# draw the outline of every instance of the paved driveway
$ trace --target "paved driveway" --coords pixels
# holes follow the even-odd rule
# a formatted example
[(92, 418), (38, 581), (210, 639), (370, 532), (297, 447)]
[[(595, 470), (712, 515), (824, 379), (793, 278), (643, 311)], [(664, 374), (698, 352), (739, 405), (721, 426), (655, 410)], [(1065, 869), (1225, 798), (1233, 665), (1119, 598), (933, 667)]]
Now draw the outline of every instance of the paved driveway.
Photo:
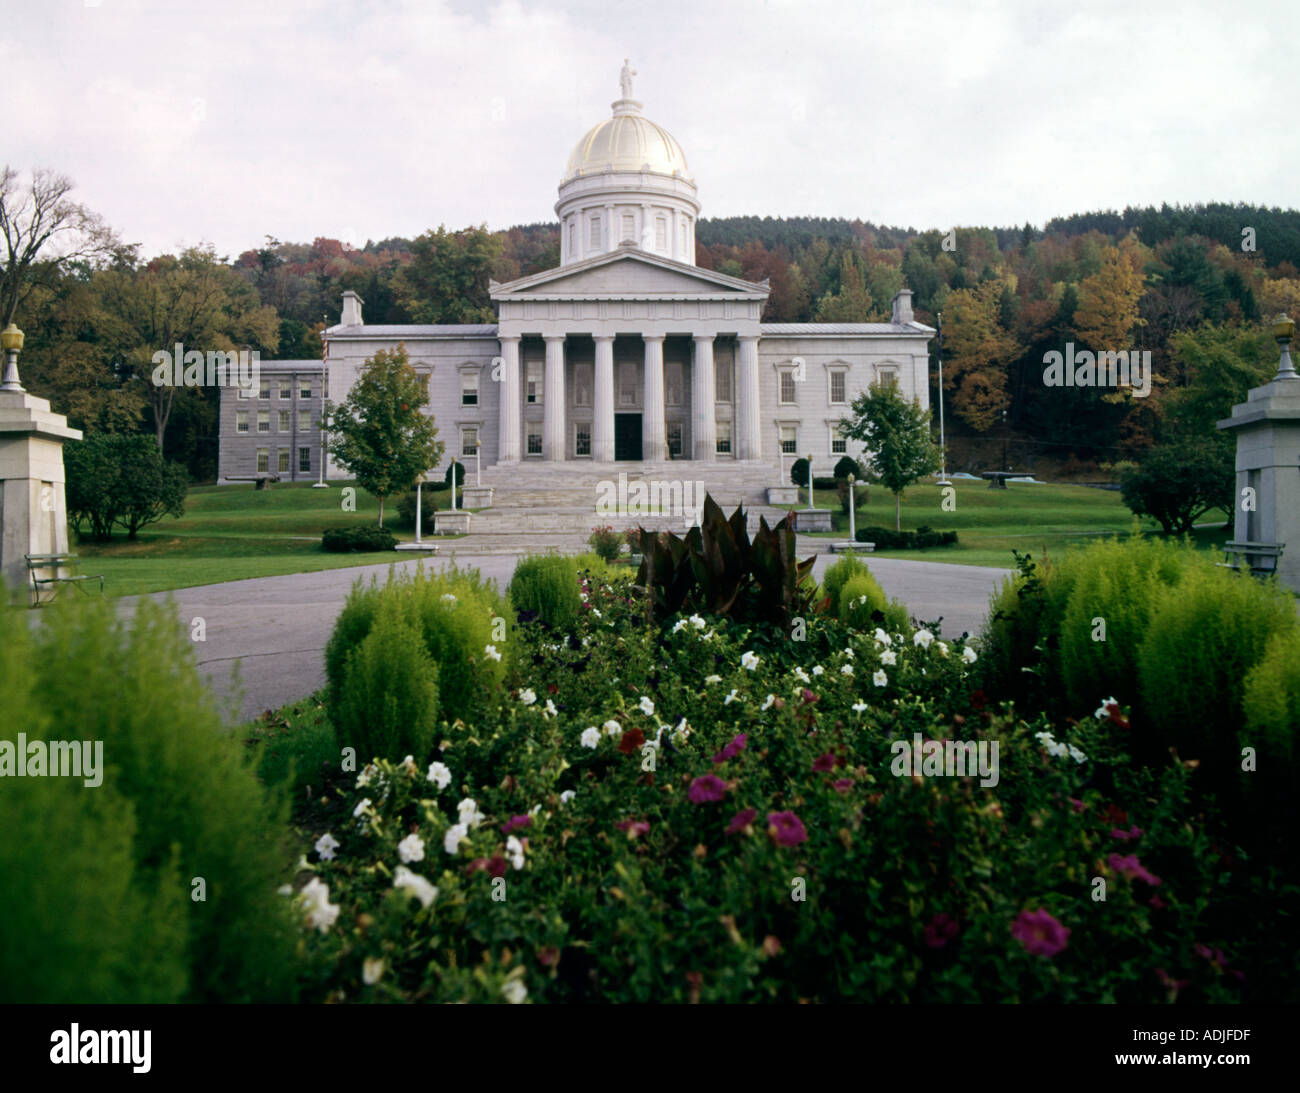
[[(195, 617), (204, 619), (207, 639), (197, 647), (201, 668), (234, 717), (246, 719), (309, 694), (324, 683), (323, 650), (344, 599), (357, 576), (385, 575), (387, 564), (238, 581), (183, 589), (149, 597), (161, 601), (170, 595), (188, 631)], [(925, 562), (867, 558), (868, 564), (887, 594), (904, 602), (915, 616), (928, 620), (943, 617), (943, 633), (952, 636), (981, 627), (989, 598), (1007, 570)], [(459, 555), (458, 564), (478, 569), (505, 587), (519, 555)], [(834, 559), (820, 555), (814, 569), (819, 576)], [(135, 597), (119, 600), (122, 610), (132, 611)], [(425, 560), (426, 567), (441, 568), (448, 560)], [(413, 560), (396, 564), (408, 569), (417, 563)]]

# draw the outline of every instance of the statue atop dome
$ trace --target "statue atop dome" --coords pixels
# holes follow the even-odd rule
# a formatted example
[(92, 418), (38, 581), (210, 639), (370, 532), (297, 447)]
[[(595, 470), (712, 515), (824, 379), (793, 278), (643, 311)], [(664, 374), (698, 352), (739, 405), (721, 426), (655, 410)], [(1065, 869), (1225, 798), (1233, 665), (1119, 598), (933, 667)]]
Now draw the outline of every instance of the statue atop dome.
[(632, 77), (637, 75), (637, 71), (631, 68), (629, 59), (625, 58), (620, 74), (621, 97), (624, 99), (632, 99)]

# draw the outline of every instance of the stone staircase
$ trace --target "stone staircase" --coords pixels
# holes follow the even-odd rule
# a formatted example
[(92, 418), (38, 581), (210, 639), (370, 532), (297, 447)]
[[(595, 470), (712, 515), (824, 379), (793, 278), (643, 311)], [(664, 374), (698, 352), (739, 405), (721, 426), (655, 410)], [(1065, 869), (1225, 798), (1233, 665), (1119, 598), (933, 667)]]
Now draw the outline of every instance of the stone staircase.
[(619, 462), (610, 464), (529, 462), (484, 468), (482, 481), (494, 489), (492, 507), (473, 514), (471, 536), (560, 536), (585, 540), (593, 528), (606, 525), (625, 531), (639, 527), (684, 533), (707, 491), (729, 516), (739, 503), (744, 505), (751, 534), (758, 529), (760, 516), (774, 524), (787, 510), (766, 505), (766, 488), (776, 483), (777, 469), (764, 463), (700, 463), (678, 461), (666, 463)]

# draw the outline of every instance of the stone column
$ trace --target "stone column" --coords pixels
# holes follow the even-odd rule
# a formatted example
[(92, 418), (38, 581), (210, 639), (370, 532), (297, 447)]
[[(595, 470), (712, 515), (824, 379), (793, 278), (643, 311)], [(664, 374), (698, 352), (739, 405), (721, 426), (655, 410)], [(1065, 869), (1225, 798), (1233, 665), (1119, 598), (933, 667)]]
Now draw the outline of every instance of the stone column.
[(566, 457), (566, 431), (564, 335), (546, 335), (545, 340), (545, 362), (543, 404), (543, 459), (547, 461), (563, 461)]
[(597, 462), (612, 462), (614, 458), (614, 382), (613, 355), (614, 335), (595, 335), (595, 349), (593, 419), (592, 444), (593, 460)]
[(644, 349), (644, 377), (642, 459), (646, 461), (663, 461), (667, 459), (663, 362), (664, 335), (643, 335)]
[(502, 353), (502, 369), (498, 391), (499, 409), (498, 462), (519, 462), (521, 445), (520, 392), (520, 337), (507, 335), (500, 338)]
[(737, 459), (745, 460), (761, 460), (759, 372), (758, 367), (758, 336), (743, 335), (738, 337), (736, 392), (737, 429), (736, 446)]
[(698, 461), (713, 461), (716, 457), (716, 388), (713, 335), (695, 335), (694, 340), (694, 351), (692, 395), (692, 458)]

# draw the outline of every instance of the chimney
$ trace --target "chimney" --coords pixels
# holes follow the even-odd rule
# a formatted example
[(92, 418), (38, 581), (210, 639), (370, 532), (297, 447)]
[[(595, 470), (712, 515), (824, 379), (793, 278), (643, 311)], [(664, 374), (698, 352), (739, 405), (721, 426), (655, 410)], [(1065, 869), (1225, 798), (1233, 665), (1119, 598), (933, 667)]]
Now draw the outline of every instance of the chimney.
[(363, 324), (362, 315), (362, 307), (363, 301), (355, 291), (348, 290), (343, 293), (342, 302), (341, 326), (358, 326)]
[(895, 325), (905, 325), (914, 322), (912, 307), (912, 290), (903, 288), (893, 297), (891, 323)]

